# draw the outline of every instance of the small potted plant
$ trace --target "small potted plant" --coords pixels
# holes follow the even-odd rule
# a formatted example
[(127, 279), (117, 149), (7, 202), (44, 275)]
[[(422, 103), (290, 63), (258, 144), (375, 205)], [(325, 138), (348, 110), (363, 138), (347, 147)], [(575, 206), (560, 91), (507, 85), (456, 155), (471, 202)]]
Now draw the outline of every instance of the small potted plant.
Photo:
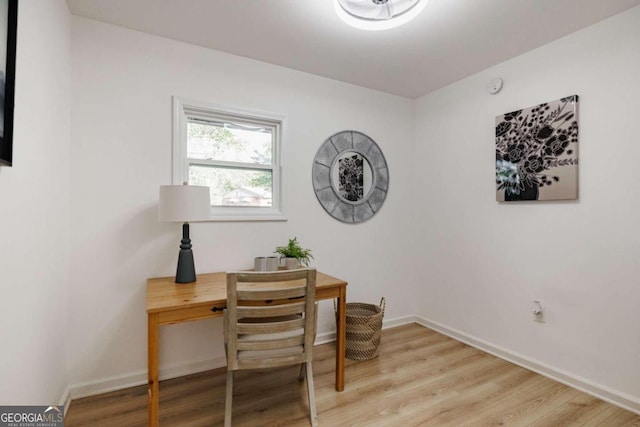
[(294, 269), (298, 268), (302, 265), (308, 267), (310, 259), (313, 259), (310, 249), (303, 249), (299, 244), (296, 237), (289, 239), (287, 246), (277, 246), (274, 252), (280, 254), (280, 259), (285, 259), (285, 264), (287, 269)]

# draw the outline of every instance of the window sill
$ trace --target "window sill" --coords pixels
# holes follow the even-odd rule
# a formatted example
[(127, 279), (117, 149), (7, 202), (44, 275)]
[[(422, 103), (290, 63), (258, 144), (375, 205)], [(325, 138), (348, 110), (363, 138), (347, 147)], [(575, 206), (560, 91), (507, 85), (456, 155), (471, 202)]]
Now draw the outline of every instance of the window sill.
[(235, 213), (226, 213), (212, 212), (210, 219), (200, 222), (241, 222), (245, 221), (254, 222), (264, 222), (287, 221), (287, 217), (283, 214), (279, 213), (260, 214), (250, 213), (243, 214)]

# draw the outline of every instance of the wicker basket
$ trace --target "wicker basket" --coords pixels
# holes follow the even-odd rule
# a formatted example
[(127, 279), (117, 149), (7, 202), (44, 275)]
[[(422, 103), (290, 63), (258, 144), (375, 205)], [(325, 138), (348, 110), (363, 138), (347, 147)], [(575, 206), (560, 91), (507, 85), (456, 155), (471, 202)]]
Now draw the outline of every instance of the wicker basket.
[(363, 303), (346, 303), (346, 357), (353, 360), (367, 360), (372, 359), (378, 356), (382, 325), (386, 301), (383, 296), (379, 306)]

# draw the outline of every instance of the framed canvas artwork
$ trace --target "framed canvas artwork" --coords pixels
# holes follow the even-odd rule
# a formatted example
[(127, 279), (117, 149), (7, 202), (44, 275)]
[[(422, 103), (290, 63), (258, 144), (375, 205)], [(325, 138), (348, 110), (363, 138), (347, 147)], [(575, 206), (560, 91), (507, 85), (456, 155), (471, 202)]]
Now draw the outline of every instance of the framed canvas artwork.
[(496, 146), (496, 200), (501, 202), (548, 200), (570, 200), (578, 198), (578, 95), (572, 95), (554, 101), (496, 116), (495, 128)]
[(13, 123), (14, 101), (15, 75), (16, 44), (18, 9), (18, 0), (0, 0), (0, 165), (12, 166), (13, 162)]

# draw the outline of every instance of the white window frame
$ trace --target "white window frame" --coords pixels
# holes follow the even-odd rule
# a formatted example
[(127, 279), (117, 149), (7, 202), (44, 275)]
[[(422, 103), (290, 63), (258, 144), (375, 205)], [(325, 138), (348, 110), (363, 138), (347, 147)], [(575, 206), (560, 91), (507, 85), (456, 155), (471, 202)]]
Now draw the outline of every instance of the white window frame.
[[(187, 127), (188, 117), (208, 118), (216, 120), (241, 120), (265, 124), (274, 129), (273, 140), (272, 165), (251, 165), (252, 169), (262, 169), (272, 171), (272, 207), (266, 207), (244, 206), (240, 207), (222, 206), (211, 206), (211, 221), (282, 221), (286, 220), (284, 213), (283, 180), (283, 174), (280, 161), (281, 157), (281, 137), (285, 117), (281, 115), (244, 109), (178, 97), (173, 96), (173, 139), (172, 184), (178, 185), (189, 181), (189, 164), (210, 164), (215, 166), (217, 162), (200, 160), (191, 162), (187, 156)], [(237, 164), (241, 169), (245, 164)]]

